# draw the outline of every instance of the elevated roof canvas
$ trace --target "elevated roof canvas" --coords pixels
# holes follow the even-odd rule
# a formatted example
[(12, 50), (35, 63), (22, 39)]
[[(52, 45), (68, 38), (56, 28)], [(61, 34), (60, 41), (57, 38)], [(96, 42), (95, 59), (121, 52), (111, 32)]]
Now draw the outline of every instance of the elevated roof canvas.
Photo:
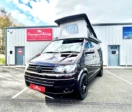
[(86, 14), (76, 14), (78, 15), (74, 15), (65, 17), (55, 20), (55, 21), (60, 27), (60, 24), (62, 24), (74, 21), (81, 20), (85, 20), (87, 24), (87, 27), (90, 28), (90, 29), (96, 39), (97, 37), (95, 33), (89, 20)]

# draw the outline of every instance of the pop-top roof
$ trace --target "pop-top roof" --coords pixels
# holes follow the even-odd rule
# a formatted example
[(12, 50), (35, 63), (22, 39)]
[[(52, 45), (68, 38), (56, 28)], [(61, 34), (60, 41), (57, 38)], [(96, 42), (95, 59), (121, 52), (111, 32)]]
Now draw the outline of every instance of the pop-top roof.
[(90, 29), (94, 36), (94, 37), (98, 38), (97, 37), (95, 33), (89, 20), (86, 14), (76, 14), (78, 15), (74, 15), (65, 17), (55, 20), (55, 21), (58, 25), (70, 22), (80, 20), (85, 20), (87, 24), (88, 28), (90, 28)]

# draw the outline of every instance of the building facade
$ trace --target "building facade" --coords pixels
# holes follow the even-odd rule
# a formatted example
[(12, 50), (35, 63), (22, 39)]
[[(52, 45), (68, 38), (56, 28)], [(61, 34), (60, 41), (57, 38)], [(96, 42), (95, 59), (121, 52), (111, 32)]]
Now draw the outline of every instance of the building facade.
[[(18, 27), (6, 28), (5, 30), (6, 38), (5, 36), (6, 44), (6, 65), (24, 65), (33, 57), (41, 52), (54, 38), (55, 37), (57, 37), (59, 33), (59, 27), (53, 26), (49, 26), (47, 27)], [(44, 36), (48, 39), (43, 40), (43, 37)], [(43, 30), (46, 30), (44, 33)]]
[[(43, 26), (39, 27), (16, 27), (15, 28), (11, 27), (5, 29), (6, 49), (6, 65), (26, 65), (24, 64), (33, 57), (41, 52), (45, 47), (47, 45), (51, 42), (54, 38), (59, 36), (59, 27), (55, 26)], [(132, 57), (132, 50), (131, 52), (132, 46), (132, 23), (116, 23), (112, 24), (93, 24), (93, 27), (96, 34), (99, 40), (100, 39), (102, 41), (101, 46), (103, 51), (103, 55), (104, 65), (109, 66), (132, 66), (132, 60), (131, 55)], [(47, 39), (45, 40), (42, 39), (42, 36), (46, 36)], [(29, 36), (33, 36), (33, 38), (31, 37)]]
[(132, 46), (132, 23), (116, 23), (112, 24), (93, 24), (93, 26), (97, 36), (102, 42), (101, 46), (103, 50), (103, 55), (104, 65), (111, 66), (131, 66), (132, 64)]

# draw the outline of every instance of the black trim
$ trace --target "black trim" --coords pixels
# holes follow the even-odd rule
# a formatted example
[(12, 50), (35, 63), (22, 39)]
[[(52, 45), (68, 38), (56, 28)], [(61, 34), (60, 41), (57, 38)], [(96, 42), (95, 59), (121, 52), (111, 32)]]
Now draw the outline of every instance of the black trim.
[(86, 14), (85, 13), (83, 14), (79, 14), (65, 17), (55, 20), (55, 22), (59, 25), (63, 23), (65, 23), (79, 20), (83, 20), (83, 18), (86, 22), (89, 29), (90, 27), (90, 29), (93, 34), (95, 38), (97, 38), (96, 33), (95, 35), (94, 29), (93, 29), (91, 24)]
[[(29, 28), (45, 28), (54, 27), (55, 28), (60, 26), (54, 25), (50, 25), (48, 26), (27, 26), (13, 27), (5, 27), (5, 29), (16, 29)], [(105, 26), (118, 25), (132, 25), (132, 23), (94, 23), (90, 25), (95, 26)]]
[(132, 25), (132, 23), (93, 23), (92, 26), (106, 26), (119, 25)]
[(95, 38), (92, 38), (90, 37), (86, 40), (91, 40), (93, 42), (98, 43), (96, 44), (101, 43), (102, 43), (99, 39)]
[(7, 65), (7, 53), (8, 55), (7, 50), (7, 29), (4, 29), (5, 37), (5, 65)]
[(26, 26), (14, 27), (5, 27), (5, 29), (16, 29), (29, 28), (48, 28), (59, 27), (56, 25), (52, 25), (48, 26)]

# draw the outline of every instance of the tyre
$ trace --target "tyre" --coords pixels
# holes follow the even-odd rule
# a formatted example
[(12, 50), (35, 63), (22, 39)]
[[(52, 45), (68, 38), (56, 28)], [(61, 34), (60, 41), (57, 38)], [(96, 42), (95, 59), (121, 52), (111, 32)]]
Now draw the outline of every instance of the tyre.
[(101, 66), (101, 68), (98, 74), (97, 75), (98, 77), (102, 77), (103, 75), (103, 66)]
[(30, 85), (26, 80), (25, 83), (27, 87)]
[(88, 75), (85, 73), (83, 73), (78, 83), (77, 84), (76, 93), (79, 99), (81, 100), (85, 99), (88, 93)]

